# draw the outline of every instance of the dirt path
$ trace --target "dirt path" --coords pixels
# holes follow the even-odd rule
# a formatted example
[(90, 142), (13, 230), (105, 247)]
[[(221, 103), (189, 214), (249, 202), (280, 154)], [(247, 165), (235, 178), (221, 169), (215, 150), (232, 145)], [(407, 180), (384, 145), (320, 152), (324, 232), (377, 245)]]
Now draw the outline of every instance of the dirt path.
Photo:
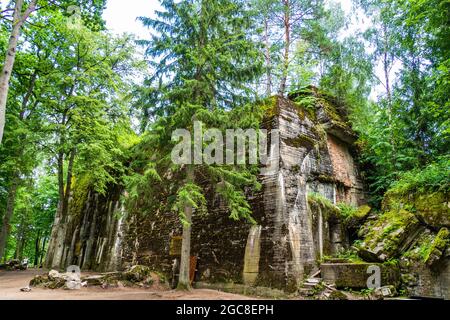
[(172, 290), (168, 291), (136, 288), (114, 288), (106, 289), (91, 287), (73, 291), (60, 289), (54, 290), (49, 289), (33, 288), (31, 292), (21, 292), (20, 288), (27, 286), (30, 280), (37, 274), (42, 274), (46, 272), (42, 270), (28, 270), (24, 271), (0, 271), (0, 300), (18, 300), (22, 299), (29, 300), (176, 300), (180, 299), (195, 300), (243, 300), (254, 299), (250, 297), (205, 289), (196, 289), (189, 292), (180, 292)]

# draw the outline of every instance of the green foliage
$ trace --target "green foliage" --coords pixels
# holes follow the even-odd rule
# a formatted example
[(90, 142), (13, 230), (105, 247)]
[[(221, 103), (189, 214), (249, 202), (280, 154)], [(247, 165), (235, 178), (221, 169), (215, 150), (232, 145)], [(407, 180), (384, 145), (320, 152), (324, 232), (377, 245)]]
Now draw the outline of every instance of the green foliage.
[(319, 205), (323, 208), (333, 208), (334, 206), (330, 200), (319, 193), (312, 192), (308, 194), (308, 201)]
[[(129, 195), (127, 205), (131, 210), (152, 213), (162, 210), (177, 212), (185, 224), (184, 210), (187, 205), (193, 207), (196, 213), (205, 213), (207, 209), (207, 193), (212, 192), (219, 194), (226, 202), (232, 219), (244, 218), (252, 221), (250, 208), (245, 195), (245, 188), (258, 186), (256, 180), (257, 166), (244, 165), (240, 166), (194, 165), (192, 181), (186, 182), (187, 166), (173, 164), (169, 156), (176, 142), (171, 140), (172, 131), (183, 127), (192, 133), (194, 120), (201, 122), (203, 129), (216, 128), (222, 131), (233, 128), (258, 128), (263, 115), (250, 101), (251, 91), (247, 85), (261, 73), (261, 55), (252, 37), (253, 21), (246, 6), (240, 1), (228, 0), (224, 1), (187, 1), (183, 2), (167, 1), (162, 2), (163, 11), (156, 13), (157, 19), (139, 17), (144, 25), (155, 31), (151, 39), (137, 42), (146, 48), (147, 56), (153, 58), (151, 65), (156, 72), (145, 81), (153, 88), (141, 91), (145, 96), (139, 101), (145, 101), (143, 116), (155, 115), (154, 123), (149, 124), (143, 119), (148, 129), (141, 142), (134, 149), (134, 160), (131, 166), (135, 172), (125, 179)], [(145, 197), (145, 210), (141, 208)], [(149, 160), (148, 153), (153, 154)]]
[[(447, 185), (448, 175), (448, 159), (442, 158), (448, 154), (449, 135), (448, 80), (448, 57), (450, 50), (448, 43), (449, 28), (446, 18), (450, 11), (450, 7), (446, 0), (422, 1), (408, 1), (362, 0), (356, 2), (361, 4), (373, 22), (372, 28), (365, 33), (364, 37), (376, 47), (372, 58), (381, 62), (385, 71), (383, 77), (374, 76), (375, 80), (384, 85), (385, 91), (378, 99), (377, 103), (371, 103), (366, 108), (356, 112), (352, 117), (360, 136), (360, 144), (362, 151), (374, 204), (379, 205), (383, 195), (394, 183), (397, 188), (426, 188), (436, 189), (440, 183)], [(393, 67), (399, 68), (397, 80), (393, 76)], [(441, 173), (433, 172), (432, 167), (445, 169)], [(424, 177), (419, 173), (424, 169)]]
[[(158, 115), (166, 114), (180, 108), (200, 106), (207, 108), (225, 108), (229, 109), (248, 101), (248, 97), (251, 91), (245, 84), (256, 78), (261, 73), (261, 56), (257, 45), (252, 38), (252, 31), (253, 23), (247, 7), (243, 2), (234, 0), (190, 1), (177, 2), (171, 0), (162, 2), (163, 11), (156, 11), (156, 19), (142, 17), (138, 18), (144, 25), (156, 31), (151, 40), (141, 40), (137, 42), (146, 47), (146, 55), (152, 58), (151, 66), (155, 69), (155, 74), (149, 79), (149, 84), (157, 86), (154, 107), (159, 109)], [(184, 120), (191, 121), (191, 116)]]
[(397, 181), (394, 182), (389, 190), (390, 193), (405, 194), (432, 192), (439, 191), (446, 192), (450, 191), (450, 157), (446, 156), (439, 159), (439, 161), (431, 164), (421, 169), (416, 169), (402, 173)]
[(344, 203), (338, 203), (337, 206), (339, 208), (341, 216), (343, 217), (344, 221), (349, 219), (357, 213), (357, 208), (351, 205)]
[[(39, 0), (39, 9), (32, 14), (23, 28), (10, 84), (5, 135), (0, 148), (0, 218), (4, 215), (8, 194), (18, 180), (18, 187), (8, 245), (8, 257), (27, 256), (38, 262), (50, 234), (51, 223), (59, 202), (67, 196), (68, 185), (73, 187), (72, 213), (80, 214), (89, 189), (104, 193), (111, 184), (125, 185), (127, 192), (125, 204), (131, 213), (156, 214), (175, 211), (185, 224), (184, 207), (191, 206), (197, 214), (207, 214), (213, 194), (218, 195), (228, 207), (231, 220), (244, 219), (255, 224), (247, 197), (248, 193), (262, 188), (257, 179), (259, 168), (254, 165), (199, 165), (195, 167), (193, 180), (186, 182), (187, 166), (172, 164), (169, 154), (176, 143), (170, 139), (174, 129), (184, 128), (191, 132), (194, 119), (200, 121), (205, 129), (260, 128), (262, 121), (277, 115), (276, 96), (257, 101), (262, 91), (268, 96), (285, 76), (301, 116), (316, 121), (317, 103), (335, 124), (348, 129), (348, 120), (359, 135), (357, 149), (371, 196), (371, 205), (379, 207), (384, 197), (385, 211), (366, 234), (366, 240), (387, 239), (386, 246), (392, 248), (398, 239), (389, 237), (410, 222), (414, 213), (439, 225), (449, 210), (443, 204), (450, 189), (450, 159), (448, 155), (450, 140), (450, 49), (448, 20), (450, 9), (448, 0), (413, 1), (405, 0), (355, 0), (371, 20), (370, 29), (344, 37), (341, 32), (350, 21), (339, 6), (322, 1), (234, 0), (163, 0), (155, 18), (139, 17), (143, 24), (151, 29), (151, 39), (138, 41), (144, 48), (149, 64), (135, 58), (134, 38), (127, 36), (116, 37), (107, 32), (101, 16), (106, 0), (52, 1)], [(341, 203), (336, 206), (319, 194), (308, 194), (308, 204), (322, 210), (325, 215), (339, 217), (348, 225), (361, 220), (371, 211), (369, 206), (357, 208)], [(446, 241), (442, 229), (437, 238), (423, 240), (415, 253), (425, 260)], [(0, 54), (4, 57), (11, 23), (2, 16), (0, 20)], [(74, 4), (81, 8), (81, 20), (74, 21), (67, 9)], [(290, 17), (290, 45), (283, 35), (286, 16)], [(377, 98), (368, 98), (372, 88), (378, 85), (384, 87)], [(140, 86), (135, 83), (136, 69), (141, 70), (146, 79)], [(303, 95), (311, 83), (321, 88), (313, 95)], [(291, 142), (297, 145), (314, 143), (302, 137)], [(335, 96), (335, 104), (325, 103), (325, 95)], [(338, 109), (345, 106), (349, 117), (342, 118)], [(324, 138), (324, 128), (317, 126), (317, 132)], [(352, 259), (352, 252), (342, 253)], [(139, 127), (139, 136), (133, 129)]]
[(309, 193), (307, 197), (308, 204), (312, 207), (319, 207), (324, 215), (325, 219), (332, 218), (330, 217), (335, 217), (339, 218), (340, 216), (340, 211), (338, 207), (334, 205), (331, 201), (322, 195), (318, 193)]
[[(28, 258), (30, 265), (38, 265), (46, 253), (41, 249), (48, 241), (51, 232), (51, 228), (58, 201), (58, 194), (56, 177), (51, 175), (43, 176), (34, 183), (30, 180), (22, 187), (18, 191), (15, 204), (15, 210), (11, 225), (11, 232), (9, 236), (6, 253), (6, 259), (19, 258), (17, 259)], [(35, 249), (37, 244), (38, 250)]]
[(206, 200), (202, 192), (202, 188), (194, 183), (186, 183), (178, 190), (175, 203), (172, 209), (179, 214), (181, 221), (183, 225), (187, 225), (190, 223), (186, 220), (185, 209), (187, 206), (192, 207), (199, 216), (203, 215), (207, 213)]
[(357, 251), (353, 249), (349, 249), (338, 253), (337, 256), (337, 258), (347, 260), (352, 263), (357, 263), (364, 262), (358, 255)]
[(355, 206), (344, 203), (338, 203), (337, 206), (339, 209), (341, 218), (347, 227), (352, 226), (356, 226), (354, 225), (359, 224), (367, 217), (371, 210), (371, 207), (367, 205), (364, 205), (357, 208)]

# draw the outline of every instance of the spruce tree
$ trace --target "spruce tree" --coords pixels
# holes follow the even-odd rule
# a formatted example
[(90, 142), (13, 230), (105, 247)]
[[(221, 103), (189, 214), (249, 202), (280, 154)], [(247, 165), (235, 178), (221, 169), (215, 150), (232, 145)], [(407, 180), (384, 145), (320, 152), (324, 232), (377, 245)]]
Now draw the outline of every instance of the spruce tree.
[[(252, 221), (250, 207), (244, 195), (245, 186), (257, 186), (254, 168), (248, 166), (192, 164), (173, 164), (169, 158), (174, 144), (171, 140), (173, 129), (184, 128), (193, 133), (193, 120), (201, 122), (204, 128), (211, 127), (222, 129), (239, 125), (238, 121), (243, 121), (245, 117), (235, 117), (236, 111), (230, 111), (250, 101), (252, 93), (249, 88), (252, 81), (258, 78), (262, 72), (260, 50), (253, 40), (253, 21), (244, 1), (234, 0), (202, 0), (178, 1), (166, 0), (161, 2), (164, 11), (157, 12), (157, 19), (141, 17), (143, 24), (153, 30), (152, 40), (140, 41), (146, 48), (146, 55), (152, 59), (151, 65), (154, 69), (154, 75), (146, 82), (158, 89), (151, 90), (155, 103), (152, 109), (157, 119), (147, 134), (143, 145), (151, 146), (153, 155), (151, 161), (146, 163), (143, 178), (146, 184), (151, 178), (153, 187), (148, 195), (154, 202), (179, 213), (183, 226), (183, 238), (178, 289), (190, 289), (189, 269), (192, 214), (206, 213), (206, 197), (201, 182), (207, 181), (226, 201), (230, 210), (230, 217), (236, 219), (244, 217)], [(250, 120), (246, 122), (257, 127), (257, 121)], [(130, 179), (132, 186), (140, 178)]]

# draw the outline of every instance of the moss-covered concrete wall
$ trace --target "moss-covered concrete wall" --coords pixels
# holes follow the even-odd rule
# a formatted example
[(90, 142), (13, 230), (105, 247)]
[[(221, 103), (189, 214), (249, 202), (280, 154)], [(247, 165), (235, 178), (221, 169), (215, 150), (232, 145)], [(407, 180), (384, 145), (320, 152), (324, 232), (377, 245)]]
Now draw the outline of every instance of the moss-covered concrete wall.
[[(263, 187), (261, 192), (249, 195), (253, 208), (253, 215), (258, 225), (257, 230), (248, 223), (230, 221), (227, 210), (217, 195), (210, 194), (208, 206), (208, 215), (203, 217), (194, 217), (192, 235), (192, 255), (199, 257), (196, 276), (197, 281), (244, 283), (244, 266), (252, 266), (253, 273), (257, 270), (257, 274), (247, 275), (246, 279), (253, 285), (295, 290), (307, 274), (317, 266), (321, 245), (325, 254), (337, 251), (338, 246), (344, 247), (348, 245), (343, 229), (338, 220), (327, 216), (325, 211), (321, 223), (322, 241), (319, 240), (318, 216), (316, 210), (308, 207), (307, 196), (308, 192), (319, 192), (335, 203), (339, 199), (355, 203), (364, 203), (364, 196), (362, 184), (358, 171), (350, 152), (350, 144), (330, 135), (320, 126), (332, 120), (321, 111), (324, 107), (317, 105), (316, 110), (320, 117), (292, 101), (281, 97), (271, 99), (272, 105), (266, 105), (266, 118), (263, 126), (268, 129), (279, 129), (280, 145), (279, 170), (271, 174), (261, 175), (260, 180)], [(174, 261), (177, 257), (171, 249), (181, 234), (181, 225), (176, 214), (168, 212), (155, 212), (144, 215), (138, 214), (131, 218), (127, 235), (127, 252), (124, 257), (126, 262), (130, 264), (140, 263), (149, 265), (170, 275)], [(339, 195), (340, 187), (350, 196)]]
[[(317, 265), (320, 255), (327, 254), (349, 245), (339, 221), (323, 212), (322, 216), (308, 205), (307, 196), (310, 192), (320, 193), (334, 204), (339, 200), (360, 204), (364, 202), (363, 186), (355, 163), (352, 156), (351, 146), (354, 136), (348, 124), (331, 102), (316, 93), (309, 93), (315, 102), (312, 109), (292, 100), (275, 96), (265, 108), (266, 116), (262, 127), (269, 129), (278, 129), (280, 134), (280, 153), (278, 161), (279, 170), (260, 176), (262, 191), (248, 195), (253, 207), (253, 216), (259, 226), (254, 233), (255, 227), (244, 221), (232, 221), (222, 199), (204, 185), (208, 198), (208, 214), (204, 216), (194, 215), (193, 222), (191, 255), (198, 257), (196, 281), (244, 283), (244, 265), (251, 266), (251, 281), (253, 285), (279, 288), (290, 291), (296, 290), (302, 281)], [(139, 205), (134, 212), (124, 213), (122, 221), (115, 218), (121, 209), (119, 199), (123, 190), (111, 188), (105, 197), (88, 191), (82, 204), (77, 202), (78, 214), (74, 214), (66, 229), (65, 256), (61, 264), (76, 263), (88, 269), (103, 270), (117, 268), (132, 264), (144, 264), (171, 276), (174, 262), (179, 254), (181, 224), (177, 215), (172, 212), (154, 211), (148, 212), (149, 205), (146, 199), (139, 199)], [(120, 265), (111, 263), (111, 257), (120, 257)]]

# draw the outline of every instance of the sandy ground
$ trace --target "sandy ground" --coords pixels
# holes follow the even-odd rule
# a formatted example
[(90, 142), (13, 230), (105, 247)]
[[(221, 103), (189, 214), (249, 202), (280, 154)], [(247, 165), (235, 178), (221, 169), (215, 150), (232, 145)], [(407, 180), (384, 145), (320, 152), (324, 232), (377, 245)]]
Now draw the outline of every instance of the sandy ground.
[(0, 271), (0, 300), (99, 300), (176, 300), (180, 299), (193, 300), (248, 300), (253, 298), (250, 297), (205, 289), (195, 289), (189, 292), (182, 292), (171, 290), (159, 290), (135, 288), (114, 288), (106, 289), (91, 287), (73, 291), (60, 289), (53, 290), (49, 289), (32, 288), (31, 292), (21, 292), (19, 288), (26, 287), (31, 279), (37, 274), (42, 274), (46, 272), (42, 270), (31, 270), (22, 271)]

